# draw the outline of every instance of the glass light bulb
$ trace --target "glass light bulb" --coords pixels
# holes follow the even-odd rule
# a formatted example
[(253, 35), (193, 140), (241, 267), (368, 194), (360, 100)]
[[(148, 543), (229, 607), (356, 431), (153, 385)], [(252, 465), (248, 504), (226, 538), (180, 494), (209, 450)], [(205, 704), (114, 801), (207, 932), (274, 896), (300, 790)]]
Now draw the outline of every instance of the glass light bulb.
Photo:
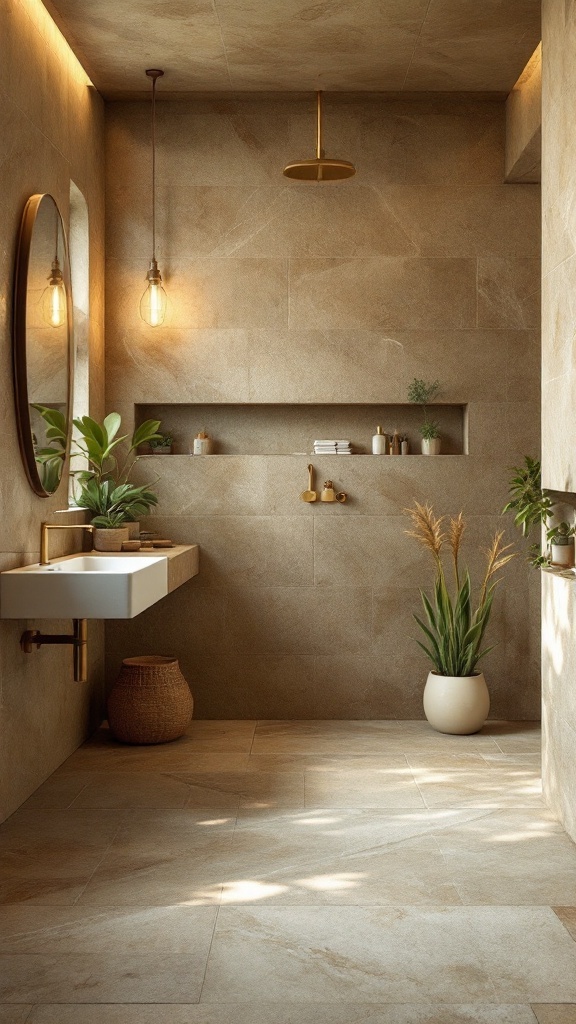
[(149, 326), (154, 327), (160, 326), (164, 321), (166, 313), (167, 303), (167, 296), (162, 284), (162, 278), (157, 266), (156, 261), (152, 259), (147, 277), (148, 284), (140, 303), (140, 314), (142, 318)]
[(42, 307), (44, 320), (50, 326), (56, 328), (63, 326), (67, 320), (67, 299), (65, 286), (58, 262), (56, 259), (52, 266), (52, 272), (48, 280), (49, 282), (42, 296)]

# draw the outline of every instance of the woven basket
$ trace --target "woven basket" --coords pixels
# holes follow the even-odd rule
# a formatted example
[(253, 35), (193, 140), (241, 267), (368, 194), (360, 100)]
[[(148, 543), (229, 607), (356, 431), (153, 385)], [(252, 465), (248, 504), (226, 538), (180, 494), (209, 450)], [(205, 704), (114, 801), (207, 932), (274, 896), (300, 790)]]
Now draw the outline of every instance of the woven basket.
[(192, 719), (193, 701), (189, 687), (180, 670), (177, 659), (158, 656), (144, 656), (125, 659), (118, 677), (108, 699), (108, 717), (110, 728), (116, 739), (130, 744), (151, 744), (167, 742), (179, 738), (184, 732)]

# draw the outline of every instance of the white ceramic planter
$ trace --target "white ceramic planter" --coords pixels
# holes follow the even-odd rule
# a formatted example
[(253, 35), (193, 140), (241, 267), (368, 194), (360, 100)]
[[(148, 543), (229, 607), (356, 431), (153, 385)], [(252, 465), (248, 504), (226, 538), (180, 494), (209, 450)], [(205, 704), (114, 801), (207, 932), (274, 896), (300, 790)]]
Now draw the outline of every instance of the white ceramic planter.
[(93, 534), (93, 541), (94, 549), (98, 551), (107, 551), (118, 552), (122, 550), (122, 542), (129, 540), (129, 531), (127, 526), (116, 529), (95, 528)]
[(423, 455), (439, 455), (441, 452), (441, 438), (428, 439), (422, 438), (421, 445), (421, 450)]
[(552, 564), (565, 567), (573, 567), (575, 563), (575, 547), (573, 542), (566, 544), (551, 544), (551, 548)]
[(426, 718), (433, 728), (440, 732), (461, 735), (473, 734), (481, 729), (487, 718), (490, 706), (489, 693), (483, 673), (467, 677), (449, 677), (430, 672), (425, 686), (423, 702)]

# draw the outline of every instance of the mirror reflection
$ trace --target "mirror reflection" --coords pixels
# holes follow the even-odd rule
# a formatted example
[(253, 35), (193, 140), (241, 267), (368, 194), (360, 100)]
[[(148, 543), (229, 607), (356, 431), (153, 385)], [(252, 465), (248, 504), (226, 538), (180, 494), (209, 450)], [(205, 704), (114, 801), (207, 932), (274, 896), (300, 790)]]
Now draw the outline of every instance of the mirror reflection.
[(23, 218), (18, 259), (17, 286), (15, 309), (15, 362), (16, 390), (21, 447), (29, 479), (36, 493), (44, 496), (54, 493), (61, 480), (68, 448), (70, 387), (71, 309), (70, 282), (67, 249), (63, 226), (58, 208), (51, 195), (32, 196), (27, 205)]

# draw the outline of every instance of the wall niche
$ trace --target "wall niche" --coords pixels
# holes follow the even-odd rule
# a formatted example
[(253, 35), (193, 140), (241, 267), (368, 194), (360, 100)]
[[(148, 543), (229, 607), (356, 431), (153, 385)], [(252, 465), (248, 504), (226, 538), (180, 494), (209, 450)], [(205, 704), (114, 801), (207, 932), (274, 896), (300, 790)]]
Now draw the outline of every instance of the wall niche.
[[(279, 455), (312, 454), (314, 439), (351, 439), (354, 454), (371, 455), (371, 439), (379, 423), (389, 435), (395, 430), (409, 439), (411, 454), (420, 454), (420, 427), (423, 413), (419, 407), (409, 404), (148, 404), (135, 406), (135, 417), (137, 425), (150, 418), (160, 419), (162, 430), (174, 433), (174, 454), (191, 454), (194, 436), (204, 429), (213, 439), (213, 455)], [(461, 455), (466, 453), (466, 405), (435, 404), (429, 407), (429, 418), (438, 423), (442, 438), (442, 455)]]

